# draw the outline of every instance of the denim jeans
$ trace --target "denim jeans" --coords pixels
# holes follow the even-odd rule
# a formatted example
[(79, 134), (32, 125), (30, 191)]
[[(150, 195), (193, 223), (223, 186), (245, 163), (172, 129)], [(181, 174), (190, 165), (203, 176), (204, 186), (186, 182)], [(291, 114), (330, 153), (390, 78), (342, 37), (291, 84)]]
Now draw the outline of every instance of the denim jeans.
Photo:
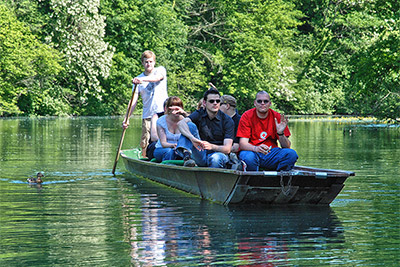
[(176, 154), (174, 149), (172, 148), (167, 148), (159, 147), (161, 148), (156, 148), (154, 151), (154, 157), (155, 157), (157, 162), (161, 162), (165, 160), (172, 160), (176, 159), (178, 155)]
[[(181, 135), (178, 141), (177, 148), (177, 153), (183, 158), (183, 151), (185, 149), (191, 153), (192, 158), (198, 166), (202, 167), (221, 168), (225, 168), (230, 158), (225, 154), (220, 152), (215, 152), (211, 150), (206, 150), (200, 151), (195, 148), (192, 143), (189, 139), (182, 135)], [(189, 129), (193, 136), (200, 140), (198, 129), (196, 125), (192, 122), (188, 122)]]
[(276, 148), (272, 148), (268, 154), (257, 153), (252, 151), (240, 151), (239, 158), (244, 161), (247, 165), (247, 171), (258, 171), (259, 167), (263, 168), (267, 170), (274, 170), (281, 171), (279, 170), (287, 171), (293, 169), (294, 165), (298, 158), (298, 156), (295, 150), (287, 148)]

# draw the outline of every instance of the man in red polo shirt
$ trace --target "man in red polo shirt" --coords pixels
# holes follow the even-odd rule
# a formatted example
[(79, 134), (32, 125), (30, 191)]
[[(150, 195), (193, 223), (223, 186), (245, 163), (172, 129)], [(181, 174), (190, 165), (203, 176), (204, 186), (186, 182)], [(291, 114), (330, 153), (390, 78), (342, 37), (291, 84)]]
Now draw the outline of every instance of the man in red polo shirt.
[[(287, 171), (292, 169), (298, 158), (297, 152), (290, 148), (291, 144), (289, 140), (290, 132), (287, 126), (288, 121), (285, 117), (274, 110), (270, 109), (271, 103), (269, 94), (263, 90), (257, 93), (254, 103), (255, 108), (248, 110), (242, 115), (237, 132), (237, 137), (239, 137), (240, 151), (239, 158), (247, 164), (247, 171), (258, 171), (260, 167), (266, 170), (279, 170)], [(277, 146), (279, 141), (281, 147)]]

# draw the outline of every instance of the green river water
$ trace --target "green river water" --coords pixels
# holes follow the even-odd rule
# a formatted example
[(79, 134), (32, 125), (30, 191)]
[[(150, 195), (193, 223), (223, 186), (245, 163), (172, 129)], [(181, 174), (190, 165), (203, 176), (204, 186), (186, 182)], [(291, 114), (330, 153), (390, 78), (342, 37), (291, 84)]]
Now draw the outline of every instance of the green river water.
[[(115, 178), (111, 173), (122, 130), (122, 117), (81, 117), (83, 118), (0, 119), (0, 266), (400, 266), (400, 129), (366, 120), (337, 119), (333, 118), (307, 120), (293, 117), (289, 123), (292, 145), (299, 155), (298, 165), (354, 171), (357, 175), (346, 180), (343, 190), (329, 207), (275, 207), (241, 206), (226, 207), (199, 199), (128, 173), (120, 160)], [(140, 118), (134, 116), (126, 133), (123, 149), (137, 147), (140, 136)], [(39, 171), (44, 171), (45, 177), (42, 186), (29, 185), (25, 180)]]

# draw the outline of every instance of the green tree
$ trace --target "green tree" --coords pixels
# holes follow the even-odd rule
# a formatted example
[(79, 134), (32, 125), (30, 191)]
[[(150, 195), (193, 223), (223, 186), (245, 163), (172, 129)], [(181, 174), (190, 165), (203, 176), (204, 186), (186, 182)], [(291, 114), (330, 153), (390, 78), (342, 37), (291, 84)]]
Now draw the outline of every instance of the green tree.
[(49, 6), (51, 14), (47, 29), (49, 33), (47, 41), (63, 54), (65, 67), (65, 71), (60, 81), (61, 86), (69, 89), (67, 98), (69, 103), (74, 106), (75, 112), (78, 114), (89, 115), (101, 113), (101, 104), (104, 92), (99, 79), (104, 79), (108, 77), (111, 66), (114, 48), (103, 40), (105, 33), (105, 17), (99, 14), (99, 0), (84, 0), (80, 1), (68, 0), (49, 0)]
[[(144, 50), (150, 50), (154, 51), (157, 57), (157, 65), (163, 65), (167, 70), (169, 95), (178, 95), (182, 97), (187, 93), (186, 86), (192, 84), (187, 81), (182, 73), (187, 74), (187, 71), (190, 66), (185, 66), (187, 34), (188, 29), (184, 24), (175, 8), (175, 1), (149, 0), (151, 1), (135, 0), (117, 1), (103, 0), (101, 6), (101, 13), (107, 17), (106, 23), (107, 39), (116, 49), (113, 61), (110, 78), (104, 82), (106, 89), (106, 93), (109, 97), (105, 98), (105, 103), (113, 113), (124, 113), (127, 106), (120, 103), (128, 103), (131, 92), (131, 79), (140, 74), (143, 70), (140, 60), (140, 56)], [(197, 69), (191, 69), (190, 73), (198, 71)], [(141, 108), (141, 101), (137, 107)]]
[(206, 64), (210, 79), (222, 92), (234, 95), (237, 99), (241, 110), (251, 108), (255, 93), (260, 90), (267, 90), (279, 105), (290, 100), (294, 100), (294, 92), (291, 85), (295, 82), (296, 54), (292, 40), (296, 31), (296, 27), (300, 23), (298, 19), (301, 13), (295, 10), (293, 5), (286, 1), (237, 1), (196, 1), (189, 12), (186, 21), (190, 28), (189, 43), (191, 51), (200, 55)]
[(371, 114), (382, 119), (400, 119), (400, 27), (399, 29), (400, 21), (388, 20), (385, 28), (365, 50), (360, 51), (352, 56), (351, 61), (354, 70), (351, 78), (350, 87), (347, 94), (350, 101), (349, 105), (359, 114)]
[[(24, 111), (30, 113), (38, 113), (51, 110), (52, 102), (50, 90), (53, 79), (62, 69), (59, 63), (60, 59), (59, 53), (53, 49), (37, 40), (28, 27), (23, 23), (18, 21), (14, 13), (4, 4), (0, 4), (0, 116), (15, 115), (20, 114)], [(30, 102), (26, 105), (20, 108), (20, 101), (33, 96), (39, 96), (42, 102), (34, 105)]]
[(304, 48), (304, 56), (300, 62), (303, 69), (298, 79), (297, 90), (300, 97), (297, 107), (298, 113), (352, 113), (360, 115), (372, 115), (382, 118), (394, 118), (399, 117), (398, 94), (399, 96), (398, 65), (398, 54), (399, 5), (398, 1), (383, 1), (379, 0), (365, 1), (350, 1), (346, 0), (336, 1), (313, 1), (301, 0), (296, 2), (297, 8), (303, 11), (306, 16), (302, 18), (305, 23), (300, 29), (302, 33), (297, 40), (298, 45)]

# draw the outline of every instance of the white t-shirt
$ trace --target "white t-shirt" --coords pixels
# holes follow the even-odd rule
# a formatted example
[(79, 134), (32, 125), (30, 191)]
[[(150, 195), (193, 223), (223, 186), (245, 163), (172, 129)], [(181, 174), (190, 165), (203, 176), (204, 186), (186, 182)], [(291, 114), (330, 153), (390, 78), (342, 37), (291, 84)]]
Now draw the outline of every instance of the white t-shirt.
[(167, 85), (167, 76), (166, 69), (162, 66), (154, 68), (155, 69), (150, 75), (146, 76), (143, 71), (137, 78), (145, 77), (149, 78), (153, 75), (157, 75), (160, 73), (164, 77), (161, 81), (155, 82), (143, 82), (137, 85), (138, 93), (141, 95), (143, 103), (143, 112), (142, 117), (143, 119), (150, 118), (156, 113), (164, 111), (163, 106), (164, 101), (168, 98)]

